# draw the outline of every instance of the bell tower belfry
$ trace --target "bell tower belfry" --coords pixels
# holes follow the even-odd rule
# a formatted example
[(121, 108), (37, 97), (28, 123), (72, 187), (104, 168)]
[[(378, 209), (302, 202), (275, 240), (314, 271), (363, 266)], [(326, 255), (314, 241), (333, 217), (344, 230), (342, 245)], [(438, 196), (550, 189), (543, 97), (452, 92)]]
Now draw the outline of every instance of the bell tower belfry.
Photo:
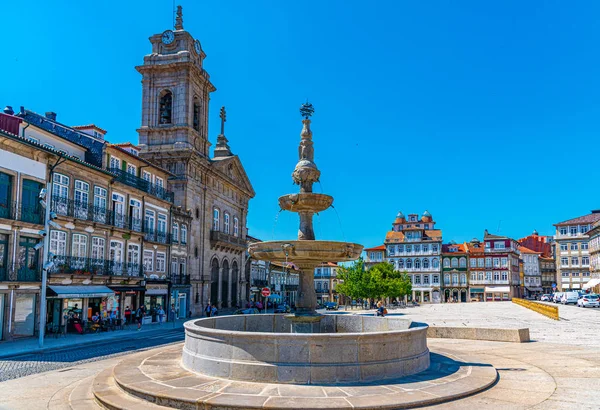
[(144, 64), (135, 68), (142, 74), (142, 123), (138, 130), (140, 147), (147, 153), (162, 151), (192, 150), (204, 157), (208, 157), (210, 144), (208, 140), (208, 105), (210, 98), (210, 93), (216, 90), (203, 66), (203, 61), (206, 56), (199, 41), (183, 29), (182, 7), (178, 5), (175, 29), (151, 36), (152, 52), (144, 57)]

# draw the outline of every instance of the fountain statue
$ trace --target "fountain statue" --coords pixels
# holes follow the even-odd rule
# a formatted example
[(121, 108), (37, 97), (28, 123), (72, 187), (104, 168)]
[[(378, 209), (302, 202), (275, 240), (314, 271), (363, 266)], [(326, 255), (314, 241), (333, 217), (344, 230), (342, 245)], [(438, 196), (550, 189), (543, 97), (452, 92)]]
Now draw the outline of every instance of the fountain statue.
[(296, 311), (290, 318), (292, 322), (292, 332), (303, 333), (309, 333), (318, 332), (319, 323), (323, 316), (315, 312), (317, 301), (314, 286), (314, 268), (324, 262), (336, 262), (357, 260), (364, 246), (353, 243), (315, 240), (313, 225), (313, 215), (327, 209), (333, 204), (333, 197), (323, 194), (313, 193), (313, 184), (319, 181), (320, 173), (314, 161), (314, 153), (310, 118), (314, 112), (313, 105), (307, 102), (301, 106), (303, 128), (300, 134), (301, 138), (298, 151), (299, 160), (294, 169), (292, 176), (294, 183), (300, 186), (300, 193), (283, 195), (279, 199), (279, 204), (282, 210), (299, 213), (300, 223), (297, 241), (277, 241), (259, 242), (251, 244), (248, 249), (250, 256), (256, 259), (274, 262), (292, 262), (300, 269), (300, 279), (298, 299), (296, 305)]

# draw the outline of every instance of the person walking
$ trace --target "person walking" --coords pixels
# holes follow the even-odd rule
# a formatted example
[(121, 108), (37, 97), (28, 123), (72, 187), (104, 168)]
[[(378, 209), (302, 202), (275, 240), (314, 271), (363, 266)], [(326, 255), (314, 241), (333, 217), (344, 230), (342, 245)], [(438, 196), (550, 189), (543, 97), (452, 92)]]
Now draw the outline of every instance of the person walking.
[(165, 312), (163, 308), (159, 305), (157, 309), (157, 312), (159, 325), (161, 325), (163, 321), (164, 315), (165, 317)]
[(145, 315), (145, 309), (143, 305), (142, 305), (137, 309), (136, 314), (136, 318), (138, 326), (138, 329), (136, 330), (140, 331), (142, 326), (143, 318)]
[(206, 316), (209, 317), (211, 316), (211, 311), (212, 311), (210, 303), (207, 303), (205, 310)]
[(211, 310), (211, 315), (214, 316), (212, 317), (217, 316), (218, 312), (216, 307), (213, 303)]

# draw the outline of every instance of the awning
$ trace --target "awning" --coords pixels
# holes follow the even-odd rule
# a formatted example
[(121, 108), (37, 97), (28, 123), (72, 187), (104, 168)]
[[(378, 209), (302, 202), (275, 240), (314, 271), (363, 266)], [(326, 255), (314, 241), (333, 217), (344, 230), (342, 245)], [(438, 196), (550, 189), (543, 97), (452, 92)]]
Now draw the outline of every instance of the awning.
[(486, 286), (485, 288), (485, 292), (492, 293), (508, 293), (510, 292), (510, 288), (509, 286), (505, 286), (491, 287)]
[(484, 293), (484, 288), (470, 288), (470, 292), (473, 293)]
[(145, 295), (159, 295), (166, 294), (168, 293), (168, 289), (164, 288), (166, 289), (147, 289), (145, 293)]
[(526, 289), (532, 292), (541, 292), (543, 291), (542, 287), (530, 287), (526, 286)]
[(600, 284), (600, 279), (596, 278), (592, 279), (585, 284), (584, 283), (583, 289), (586, 289), (594, 287)]
[(108, 287), (114, 291), (122, 292), (135, 291), (144, 291), (146, 287), (142, 286), (129, 286), (131, 287), (125, 286), (110, 286)]
[(82, 298), (105, 297), (114, 295), (114, 291), (105, 286), (98, 285), (94, 286), (49, 286), (48, 298)]

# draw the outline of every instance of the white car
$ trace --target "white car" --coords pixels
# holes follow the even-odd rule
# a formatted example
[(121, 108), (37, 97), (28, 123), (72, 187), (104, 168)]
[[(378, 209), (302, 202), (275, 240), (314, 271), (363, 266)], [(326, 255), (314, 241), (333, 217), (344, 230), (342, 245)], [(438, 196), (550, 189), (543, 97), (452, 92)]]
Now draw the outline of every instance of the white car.
[(564, 292), (560, 300), (560, 302), (564, 305), (570, 304), (571, 303), (575, 305), (576, 305), (579, 298), (579, 293), (577, 292)]
[(578, 299), (577, 302), (577, 306), (580, 307), (586, 308), (587, 307), (600, 307), (600, 297), (597, 295), (585, 295)]
[(564, 293), (562, 292), (557, 292), (553, 294), (552, 300), (554, 303), (558, 303), (560, 302), (562, 297)]
[(545, 294), (541, 296), (540, 301), (545, 301), (550, 302), (552, 299), (552, 295), (550, 294)]

